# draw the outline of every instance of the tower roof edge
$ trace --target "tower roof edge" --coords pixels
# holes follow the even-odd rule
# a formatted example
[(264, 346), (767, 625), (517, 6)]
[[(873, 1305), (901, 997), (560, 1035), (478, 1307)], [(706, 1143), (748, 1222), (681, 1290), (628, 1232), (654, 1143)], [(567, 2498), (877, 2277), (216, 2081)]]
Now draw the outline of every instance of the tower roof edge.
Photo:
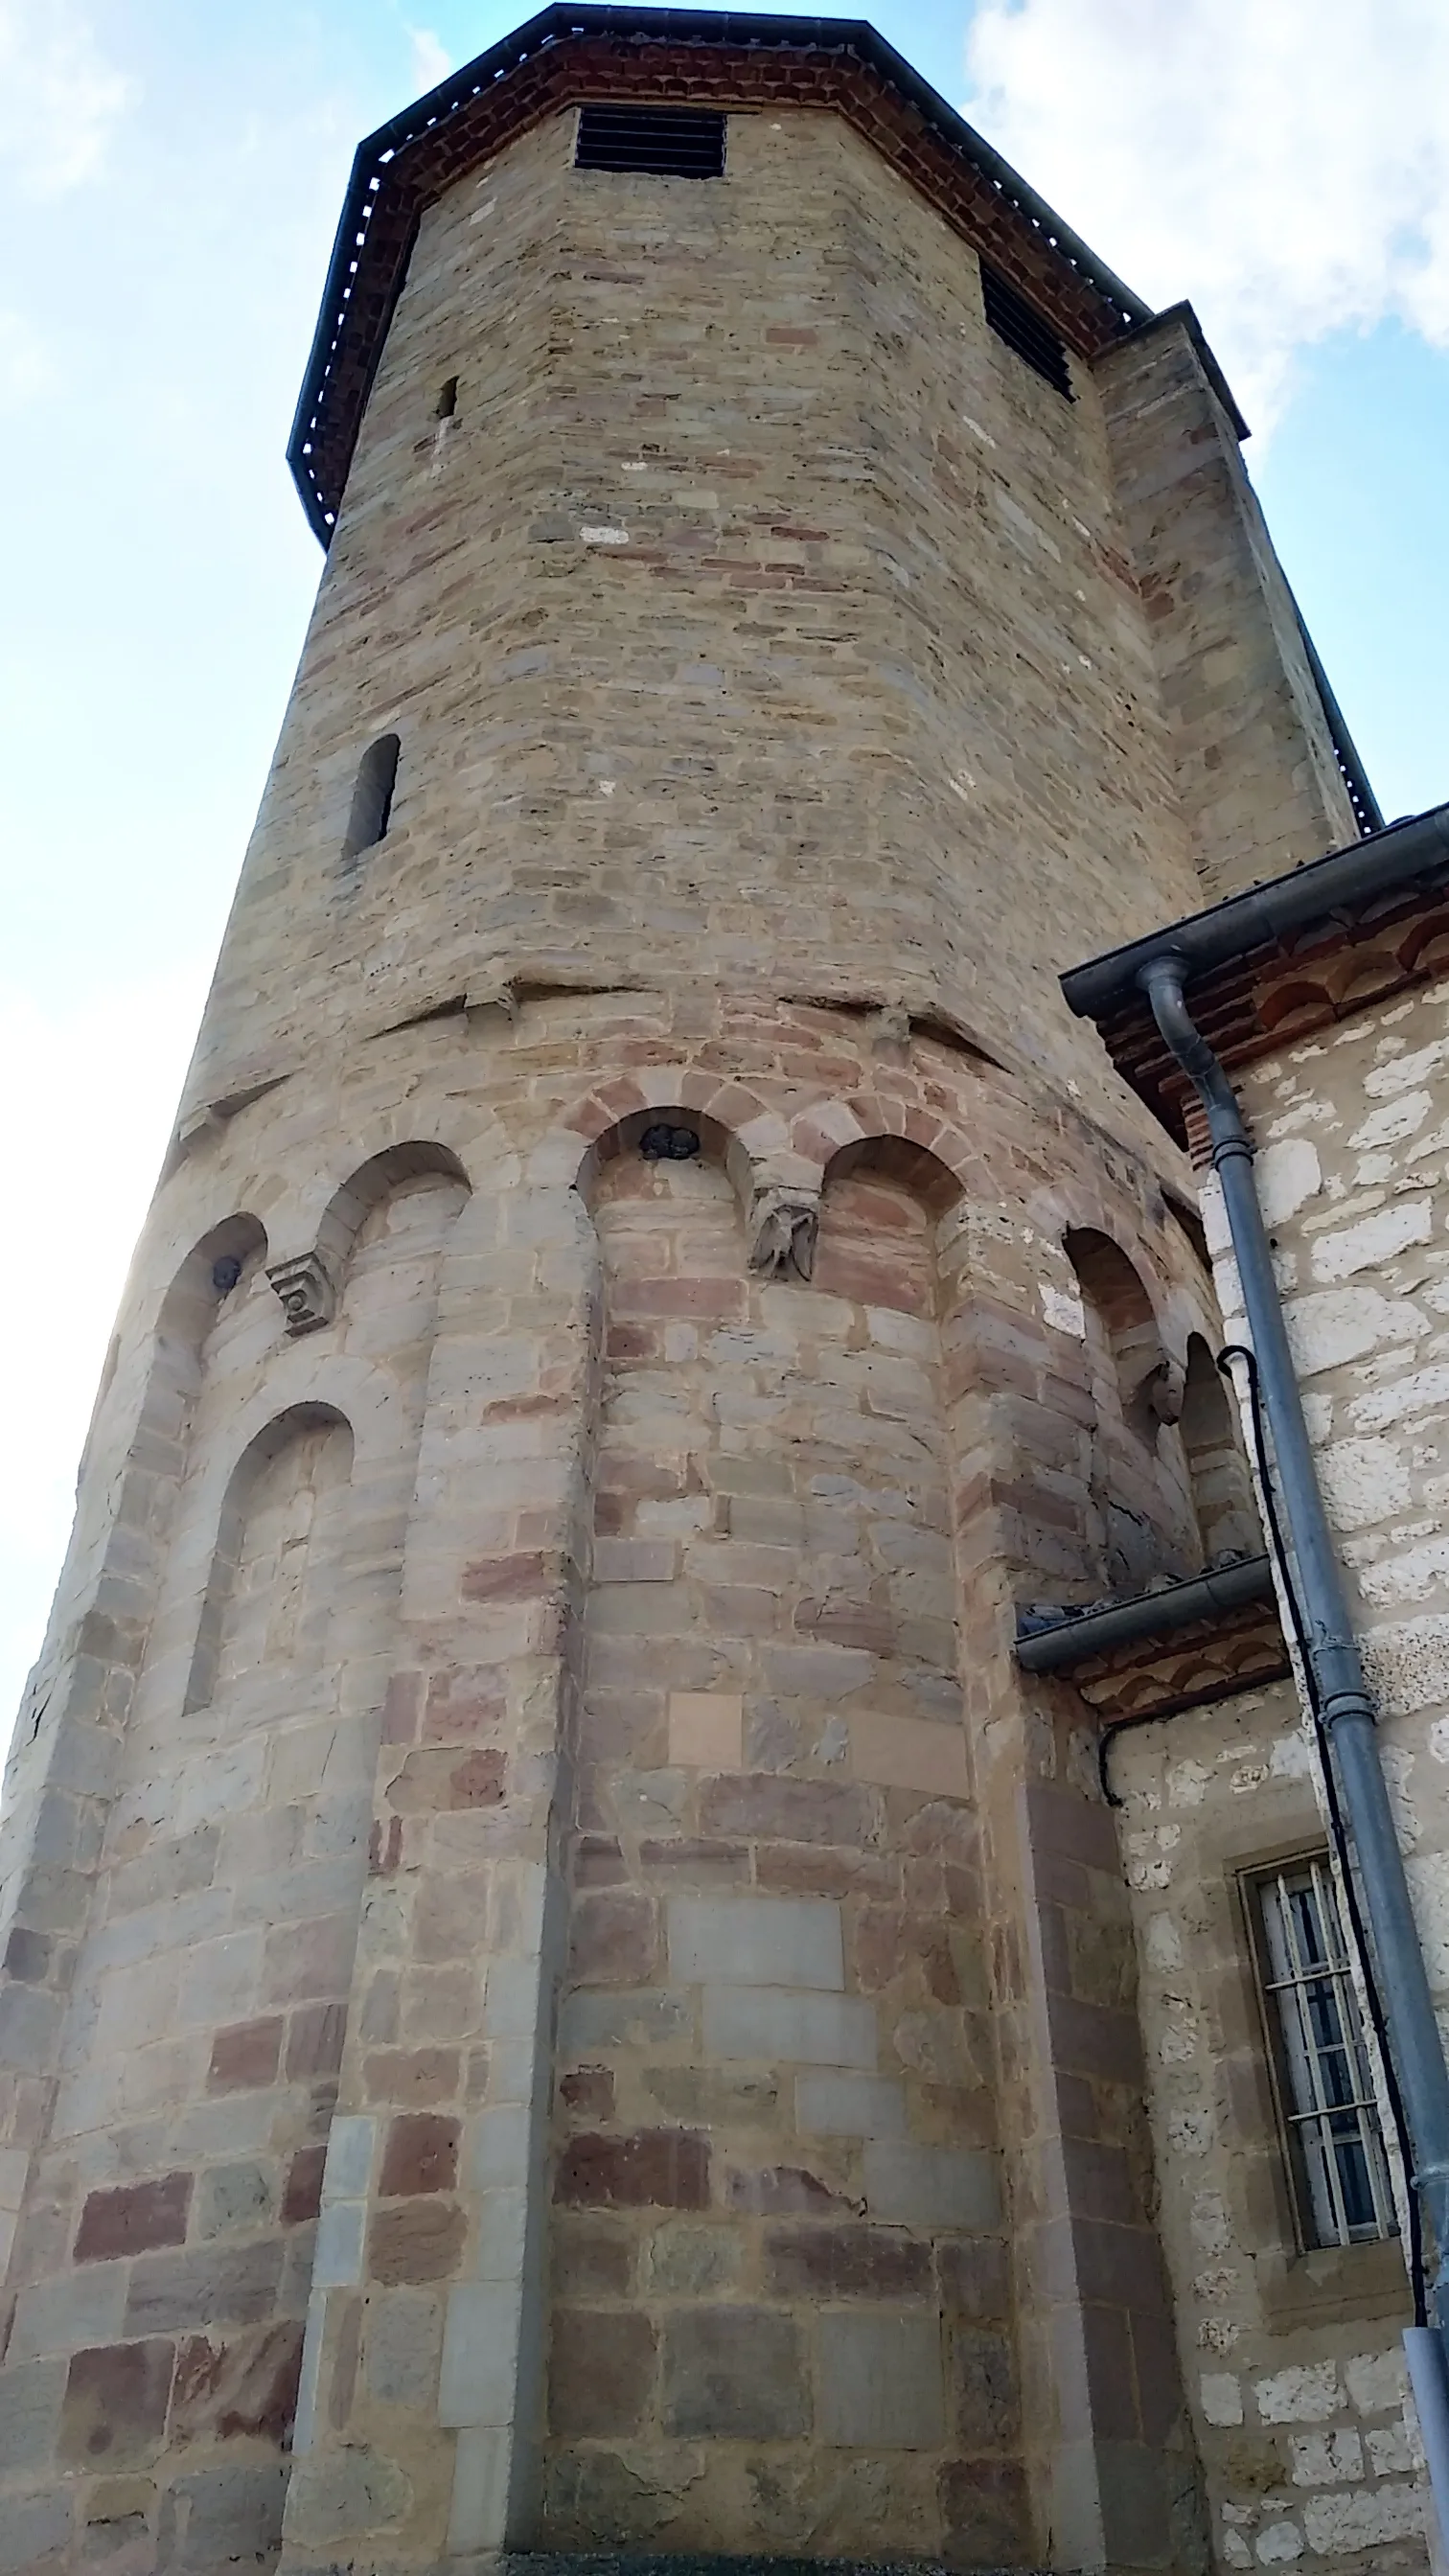
[[(586, 2), (549, 6), (363, 140), (355, 157), (286, 455), (310, 522), (324, 546), (330, 539), (363, 413), (421, 214), (437, 194), (543, 116), (587, 97), (745, 106), (781, 103), (830, 107), (845, 115), (975, 249), (984, 254), (1045, 314), (1075, 353), (1089, 360), (1152, 313), (964, 119), (864, 20)], [(781, 57), (789, 61), (790, 85), (780, 88)]]

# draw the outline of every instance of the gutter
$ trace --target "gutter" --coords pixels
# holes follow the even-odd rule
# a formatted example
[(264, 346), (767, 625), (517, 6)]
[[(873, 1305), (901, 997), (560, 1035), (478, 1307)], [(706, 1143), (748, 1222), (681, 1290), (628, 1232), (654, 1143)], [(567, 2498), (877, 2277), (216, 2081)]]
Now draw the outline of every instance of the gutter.
[(1442, 804), (1163, 930), (1072, 970), (1061, 978), (1062, 990), (1075, 1015), (1099, 1020), (1116, 1005), (1140, 997), (1145, 971), (1158, 960), (1178, 959), (1185, 981), (1262, 947), (1290, 943), (1296, 935), (1340, 912), (1420, 886), (1433, 887), (1449, 880), (1449, 804)]
[(1169, 1632), (1273, 1597), (1272, 1561), (1263, 1554), (1097, 1610), (1090, 1610), (1018, 1636), (1015, 1647), (1017, 1662), (1026, 1670), (1038, 1674), (1069, 1668), (1113, 1647)]
[[(1292, 1588), (1304, 1633), (1307, 1694), (1330, 1744), (1370, 1922), (1390, 2053), (1403, 2099), (1415, 2167), (1410, 2181), (1430, 2219), (1438, 2259), (1431, 2300), (1437, 2332), (1431, 2405), (1445, 2460), (1449, 2455), (1449, 2075), (1377, 1742), (1375, 1716), (1319, 1482), (1252, 1171), (1253, 1147), (1227, 1074), (1188, 1012), (1182, 988), (1195, 958), (1176, 931), (1153, 943), (1131, 979), (1150, 1005), (1161, 1037), (1193, 1084), (1204, 1107), (1242, 1289), (1293, 1557)], [(1414, 865), (1449, 864), (1449, 822), (1443, 808), (1405, 828), (1387, 883), (1403, 882)], [(1371, 851), (1343, 854), (1244, 901), (1261, 904), (1355, 858), (1367, 863), (1380, 844)], [(1449, 2500), (1440, 2477), (1434, 2494), (1440, 2521), (1449, 2530)], [(1105, 999), (1124, 989), (1116, 975), (1106, 982)], [(1299, 919), (1318, 918), (1322, 899)]]

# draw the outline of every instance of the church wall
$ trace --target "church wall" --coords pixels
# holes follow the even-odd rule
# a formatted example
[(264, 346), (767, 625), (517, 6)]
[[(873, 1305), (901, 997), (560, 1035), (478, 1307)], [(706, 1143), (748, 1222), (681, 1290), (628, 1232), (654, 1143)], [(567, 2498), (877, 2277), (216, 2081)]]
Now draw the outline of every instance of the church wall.
[(740, 1207), (720, 1162), (650, 1163), (628, 1150), (602, 1167), (593, 1209), (603, 1252), (605, 1340), (573, 1863), (572, 1949), (561, 2003), (545, 2537), (577, 2545), (646, 2540), (666, 2523), (674, 2546), (884, 2551), (904, 2528), (936, 2547), (951, 2480), (979, 2492), (947, 2518), (955, 2548), (991, 2560), (1028, 2549), (983, 1913), (957, 1655), (951, 1480), (938, 1301), (963, 1294), (957, 1184), (921, 1156), (934, 1211), (909, 1184), (863, 1162), (826, 1183), (814, 1280), (751, 1277)]
[[(337, 1320), (325, 1343), (290, 1342), (256, 1242), (218, 1298), (190, 1369), (166, 1349), (179, 1301), (164, 1299), (124, 1483), (149, 1459), (161, 1542), (135, 1682), (65, 1972), (65, 2021), (19, 2214), (10, 2269), (4, 2402), (22, 2431), (9, 2470), (55, 2468), (71, 2485), (36, 2501), (39, 2531), (67, 2521), (81, 2480), (95, 2549), (156, 2545), (179, 2565), (209, 2566), (219, 2516), (263, 2551), (278, 2543), (321, 2171), (337, 2080), (372, 1817), (374, 1763), (442, 1248), (465, 1191), (455, 1178), (424, 1173), (358, 1196)], [(8, 1965), (21, 1998), (58, 1946), (47, 1922), (42, 1843), (19, 1872)], [(169, 1414), (168, 1476), (157, 1476), (157, 1419)], [(192, 1379), (179, 1420), (173, 1388)]]
[[(1197, 903), (1154, 660), (1113, 487), (1107, 414), (1083, 370), (1067, 404), (985, 330), (975, 256), (832, 114), (734, 117), (727, 180), (707, 185), (573, 173), (570, 118), (553, 117), (426, 210), (379, 372), (168, 1163), (138, 1255), (83, 1471), (76, 1536), (12, 1760), (0, 2001), (0, 2206), (15, 2223), (0, 2372), (0, 2548), (29, 2570), (211, 2576), (239, 2549), (279, 2575), (471, 2576), (506, 2542), (897, 2554), (905, 2530), (949, 2560), (1198, 2576), (1202, 2504), (1155, 2215), (1175, 2133), (1147, 2126), (1138, 1960), (1118, 1847), (1061, 1685), (1027, 1685), (1012, 1659), (1017, 1609), (1191, 1569), (1208, 1550), (1174, 1407), (1195, 1335), (1217, 1338), (1173, 1151), (1060, 1004), (1055, 969)], [(699, 1162), (640, 1161), (651, 1119), (694, 1124)]]
[[(473, 1192), (448, 1230), (430, 1358), (422, 1255), (374, 1316), (344, 1288), (340, 1322), (288, 1339), (257, 1253), (207, 1357), (121, 1785), (112, 1802), (60, 2076), (22, 2218), (5, 2381), (16, 2431), (9, 2497), (47, 2531), (142, 2539), (191, 2515), (197, 2576), (227, 2515), (275, 2529), (276, 2436), (225, 2397), (197, 2450), (174, 2441), (176, 2395), (144, 2379), (130, 2467), (56, 2452), (75, 2353), (199, 2338), (204, 2318), (142, 2334), (87, 2301), (176, 2265), (200, 2311), (237, 2255), (286, 2268), (264, 2314), (219, 2331), (238, 2345), (299, 2320), (311, 2226), (273, 2224), (296, 2160), (319, 2148), (340, 2085), (288, 2498), (288, 2569), (327, 2566), (377, 2526), (403, 2568), (498, 2527), (498, 2462), (508, 2464), (513, 2531), (590, 2533), (703, 2531), (699, 2499), (763, 2547), (877, 2546), (894, 2500), (916, 2499), (954, 2555), (1037, 2550), (1078, 2489), (1051, 2500), (1054, 2382), (1041, 2330), (1077, 2296), (1050, 2249), (1065, 2218), (1042, 2031), (1114, 2056), (1113, 2101), (1131, 2096), (1116, 1861), (1059, 1782), (1040, 1833), (1090, 1842), (1092, 1867), (1069, 1866), (1075, 1968), (1033, 1965), (1033, 1902), (1019, 1870), (1018, 1798), (1058, 1753), (1026, 1720), (999, 1645), (1015, 1597), (1096, 1589), (1090, 1474), (1051, 1438), (1082, 1344), (1044, 1315), (1043, 1276), (1070, 1307), (1069, 1223), (1110, 1227), (1145, 1273), (1177, 1356), (1204, 1312), (1190, 1247), (1147, 1175), (1076, 1122), (1043, 1185), (1040, 1093), (846, 1012), (566, 996), (390, 1035), (257, 1102), (196, 1144), (163, 1189), (140, 1277), (239, 1203), (267, 1209), (270, 1254), (301, 1255), (361, 1154), (416, 1136), (460, 1160)], [(769, 2312), (818, 2368), (831, 2317), (846, 2355), (885, 2332), (940, 2391), (941, 2446), (818, 2442), (608, 2435), (544, 2412), (547, 2232), (565, 2310), (617, 2318), (626, 2266), (657, 2349), (661, 2403), (700, 2311)], [(277, 1413), (310, 1401), (350, 1414), (362, 1550), (312, 1680), (241, 1675), (182, 1715), (235, 1457)], [(651, 2053), (572, 2041), (650, 1973), (725, 1899), (745, 1901), (744, 1941), (829, 1940), (831, 1986), (804, 1985), (807, 2016), (873, 2026), (873, 2065), (723, 2058), (706, 2026)], [(772, 2107), (757, 2130), (715, 2114), (708, 2198), (559, 2199), (549, 2220), (547, 2137), (698, 2133), (689, 2104), (741, 2074)], [(642, 1096), (728, 1135), (742, 1200), (713, 1163), (677, 1167), (706, 1231), (651, 1284), (649, 1166), (601, 1160), (592, 1221), (573, 1185)], [(75, 2263), (70, 2249), (89, 2194), (193, 2173), (182, 2242)], [(764, 1283), (744, 1268), (750, 1177), (826, 1187), (817, 1277)], [(279, 2072), (211, 2089), (213, 2035), (305, 2021), (317, 2006), (341, 2071)], [(636, 1492), (626, 1465), (655, 1405), (698, 1406), (704, 1494)], [(925, 1461), (919, 1552), (899, 1562), (852, 1489), (904, 1441)], [(948, 1471), (969, 1720), (987, 1765), (980, 1854), (956, 1765), (942, 1500)], [(762, 1481), (786, 1417), (846, 1464), (838, 1494)], [(857, 2082), (858, 2133), (797, 2127), (816, 2076)], [(820, 1547), (791, 1586), (748, 1577), (809, 1512)], [(593, 1730), (654, 1801), (625, 1827), (593, 1765)], [(246, 2166), (270, 2199), (233, 2239), (201, 2233)], [(467, 2358), (507, 2315), (522, 2339), (500, 2399)], [(310, 1959), (293, 1927), (328, 1922), (339, 1936), (317, 1996), (279, 1991)], [(209, 2022), (176, 2021), (171, 1986), (237, 1964)], [(935, 2214), (940, 2154), (981, 2181), (981, 2207)], [(368, 1573), (397, 1507), (409, 1515), (399, 1596)], [(554, 1986), (566, 1975), (570, 1905), (579, 1943), (555, 2098)], [(611, 1306), (595, 1272), (611, 1226), (637, 1246)], [(671, 1762), (662, 1653), (678, 1655), (676, 1724), (704, 1759)], [(354, 1744), (336, 1799), (316, 1770), (336, 1720)], [(958, 1213), (918, 1201), (931, 1158), (948, 1161)], [(393, 1378), (389, 1420), (348, 1397), (371, 1371)], [(677, 1642), (647, 1622), (675, 1598), (691, 1606)], [(577, 1698), (589, 1641), (605, 1655), (597, 1698)], [(895, 1174), (839, 1150), (874, 1131)], [(1007, 2365), (1016, 2346), (1025, 2401), (1018, 2453)], [(609, 2240), (602, 2273), (575, 2272), (590, 2231)], [(141, 1929), (154, 1979), (112, 1953)], [(381, 1722), (363, 1861), (360, 1796)], [(739, 2267), (705, 2293), (691, 2265)], [(421, 1408), (417, 1478), (401, 1463)], [(595, 1492), (596, 1589), (584, 1589)], [(589, 2087), (614, 2073), (613, 2119)], [(116, 2040), (93, 2046), (92, 1997)]]
[(1205, 906), (1356, 840), (1360, 829), (1342, 775), (1290, 592), (1279, 564), (1208, 354), (1184, 306), (1157, 317), (1099, 360), (1094, 372), (1104, 406), (1123, 520), (1151, 643), (1177, 798)]

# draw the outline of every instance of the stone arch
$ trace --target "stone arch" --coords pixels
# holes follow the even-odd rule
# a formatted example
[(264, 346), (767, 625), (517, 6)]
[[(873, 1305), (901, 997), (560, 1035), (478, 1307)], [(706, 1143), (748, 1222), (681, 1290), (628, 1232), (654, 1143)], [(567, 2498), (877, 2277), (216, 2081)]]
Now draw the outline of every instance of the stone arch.
[[(219, 1261), (240, 1260), (244, 1272), (265, 1257), (266, 1236), (258, 1218), (234, 1211), (209, 1228), (180, 1260), (164, 1292), (143, 1358), (140, 1399), (115, 1480), (97, 1473), (86, 1478), (45, 1646), (29, 1681), (7, 1768), (4, 1828), (0, 1840), (0, 1933), (53, 1924), (57, 1906), (72, 1921), (83, 1919), (112, 1791), (112, 1782), (156, 1617), (195, 1400), (201, 1384), (207, 1340), (225, 1298), (213, 1275)], [(38, 1805), (53, 1781), (67, 1794), (83, 1779), (86, 1820), (71, 1860), (10, 1863), (9, 1854), (28, 1850)], [(86, 1447), (95, 1447), (103, 1421), (135, 1382), (126, 1367), (127, 1331), (121, 1330), (117, 1360), (98, 1396)], [(76, 1953), (72, 1944), (57, 1944), (44, 1982), (58, 1997), (69, 1990)], [(51, 2042), (39, 2024), (32, 2062), (37, 2069), (47, 2063)], [(24, 2050), (12, 2055), (12, 2066), (25, 2064)]]
[(1133, 1592), (1161, 1575), (1177, 1576), (1192, 1569), (1200, 1554), (1182, 1442), (1175, 1428), (1182, 1406), (1183, 1367), (1167, 1353), (1156, 1307), (1139, 1269), (1112, 1236), (1093, 1226), (1072, 1226), (1062, 1239), (1077, 1285), (1087, 1393), (1093, 1409), (1089, 1490), (1095, 1550), (1107, 1590)]
[(282, 1305), (290, 1334), (302, 1334), (332, 1322), (345, 1292), (359, 1240), (370, 1216), (407, 1183), (420, 1178), (435, 1177), (472, 1192), (466, 1167), (453, 1148), (435, 1139), (406, 1138), (377, 1150), (334, 1188), (317, 1216), (312, 1240), (269, 1265), (268, 1277)]
[(306, 1179), (281, 1189), (270, 1211), (268, 1228), (275, 1262), (316, 1252), (320, 1246), (345, 1260), (351, 1239), (373, 1203), (406, 1171), (432, 1169), (463, 1182), (475, 1194), (486, 1183), (489, 1167), (501, 1164), (513, 1148), (494, 1114), (464, 1100), (440, 1099), (428, 1102), (426, 1137), (415, 1134), (413, 1123), (420, 1115), (417, 1102), (405, 1103), (354, 1130), (345, 1155), (317, 1166)]
[(698, 1136), (701, 1159), (715, 1162), (724, 1169), (744, 1213), (748, 1214), (753, 1186), (751, 1159), (736, 1134), (708, 1113), (679, 1099), (666, 1099), (660, 1103), (632, 1108), (593, 1136), (578, 1165), (573, 1185), (592, 1217), (597, 1206), (601, 1185), (609, 1166), (640, 1146), (652, 1127), (675, 1125)]
[(935, 1316), (940, 1306), (938, 1223), (964, 1196), (957, 1174), (930, 1148), (902, 1134), (866, 1134), (836, 1149), (823, 1173), (817, 1284), (825, 1293), (845, 1295), (861, 1303), (923, 1316)]
[(1139, 1270), (1110, 1235), (1094, 1227), (1068, 1227), (1063, 1244), (1076, 1277), (1088, 1328), (1088, 1345), (1095, 1357), (1108, 1359), (1123, 1420), (1142, 1437), (1154, 1437), (1157, 1423), (1173, 1418), (1170, 1371), (1153, 1302)]
[[(344, 1413), (330, 1403), (304, 1402), (286, 1407), (250, 1439), (232, 1469), (220, 1511), (208, 1582), (203, 1598), (184, 1705), (187, 1714), (211, 1701), (219, 1678), (224, 1637), (244, 1563), (244, 1547), (256, 1500), (278, 1462), (308, 1440), (327, 1457), (327, 1483), (342, 1484), (350, 1477), (353, 1449), (352, 1429)], [(285, 1567), (278, 1566), (276, 1580), (279, 1587), (285, 1582)]]
[(1207, 1340), (1195, 1331), (1188, 1337), (1182, 1411), (1179, 1427), (1205, 1563), (1227, 1555), (1256, 1553), (1263, 1545), (1250, 1474), (1238, 1435), (1233, 1405)]
[(456, 1182), (471, 1191), (471, 1183), (463, 1161), (453, 1147), (436, 1139), (411, 1138), (386, 1146), (363, 1161), (332, 1194), (319, 1220), (314, 1247), (341, 1291), (354, 1244), (368, 1215), (404, 1181), (430, 1174)]
[[(183, 1437), (186, 1419), (199, 1385), (206, 1342), (223, 1306), (265, 1258), (268, 1237), (260, 1220), (248, 1211), (235, 1211), (210, 1227), (181, 1259), (164, 1290), (153, 1327), (151, 1357), (131, 1446), (133, 1451), (152, 1434), (173, 1442)], [(98, 1430), (113, 1391), (122, 1378), (125, 1332), (119, 1328), (108, 1348), (78, 1471), (78, 1484), (84, 1485)]]
[(308, 1340), (271, 1349), (262, 1379), (195, 1461), (180, 1507), (180, 1524), (165, 1557), (165, 1571), (141, 1678), (137, 1712), (162, 1727), (191, 1703), (192, 1674), (202, 1616), (212, 1576), (225, 1502), (240, 1460), (273, 1420), (301, 1407), (334, 1412), (346, 1421), (353, 1444), (351, 1484), (355, 1490), (389, 1485), (395, 1476), (399, 1443), (409, 1437), (411, 1410), (408, 1394), (391, 1371)]
[(854, 1093), (844, 1098), (819, 1100), (797, 1116), (789, 1132), (792, 1150), (823, 1171), (842, 1150), (869, 1141), (895, 1139), (900, 1146), (916, 1146), (953, 1178), (959, 1195), (968, 1191), (979, 1167), (979, 1159), (964, 1133), (934, 1107), (900, 1089)]
[[(643, 1142), (651, 1127), (675, 1120), (698, 1135), (704, 1158), (720, 1165), (729, 1181), (746, 1223), (746, 1267), (768, 1276), (811, 1277), (819, 1218), (820, 1164), (792, 1151), (786, 1123), (743, 1084), (719, 1082), (713, 1075), (655, 1070), (636, 1081), (621, 1081), (596, 1094), (571, 1123), (594, 1132), (574, 1175), (574, 1187), (593, 1216), (603, 1173), (610, 1162)], [(596, 1128), (594, 1113), (602, 1107), (617, 1110), (606, 1125)], [(618, 1107), (625, 1095), (632, 1095), (632, 1105)]]
[(716, 1070), (685, 1064), (646, 1066), (598, 1087), (568, 1113), (563, 1123), (568, 1130), (593, 1144), (615, 1125), (622, 1125), (641, 1112), (662, 1114), (672, 1109), (705, 1117), (740, 1142), (752, 1159), (771, 1144), (784, 1148), (789, 1140), (786, 1123), (750, 1085), (720, 1076)]

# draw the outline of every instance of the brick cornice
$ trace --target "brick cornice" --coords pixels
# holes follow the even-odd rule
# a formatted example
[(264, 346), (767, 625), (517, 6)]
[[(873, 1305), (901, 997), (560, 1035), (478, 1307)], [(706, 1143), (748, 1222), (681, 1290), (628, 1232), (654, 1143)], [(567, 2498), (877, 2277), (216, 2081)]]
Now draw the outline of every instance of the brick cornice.
[[(1193, 1018), (1230, 1075), (1389, 1000), (1397, 993), (1449, 976), (1449, 887), (1403, 888), (1393, 895), (1339, 910), (1286, 938), (1266, 941), (1192, 979), (1188, 995)], [(1201, 1113), (1191, 1085), (1163, 1041), (1144, 996), (1133, 990), (1098, 1021), (1104, 1042), (1118, 1070), (1169, 1131), (1197, 1151), (1203, 1141)]]
[(1113, 1724), (1166, 1717), (1280, 1680), (1290, 1671), (1289, 1656), (1273, 1604), (1249, 1605), (1163, 1637), (1143, 1638), (1087, 1658), (1069, 1674), (1079, 1693), (1104, 1721)]
[(786, 105), (835, 110), (878, 150), (975, 250), (986, 255), (1051, 322), (1076, 355), (1090, 361), (1149, 316), (1142, 306), (1007, 166), (865, 23), (655, 8), (549, 8), (363, 143), (355, 161), (287, 454), (311, 524), (325, 545), (335, 520), (363, 413), (421, 213), (444, 190), (548, 115), (590, 97), (759, 108)]

